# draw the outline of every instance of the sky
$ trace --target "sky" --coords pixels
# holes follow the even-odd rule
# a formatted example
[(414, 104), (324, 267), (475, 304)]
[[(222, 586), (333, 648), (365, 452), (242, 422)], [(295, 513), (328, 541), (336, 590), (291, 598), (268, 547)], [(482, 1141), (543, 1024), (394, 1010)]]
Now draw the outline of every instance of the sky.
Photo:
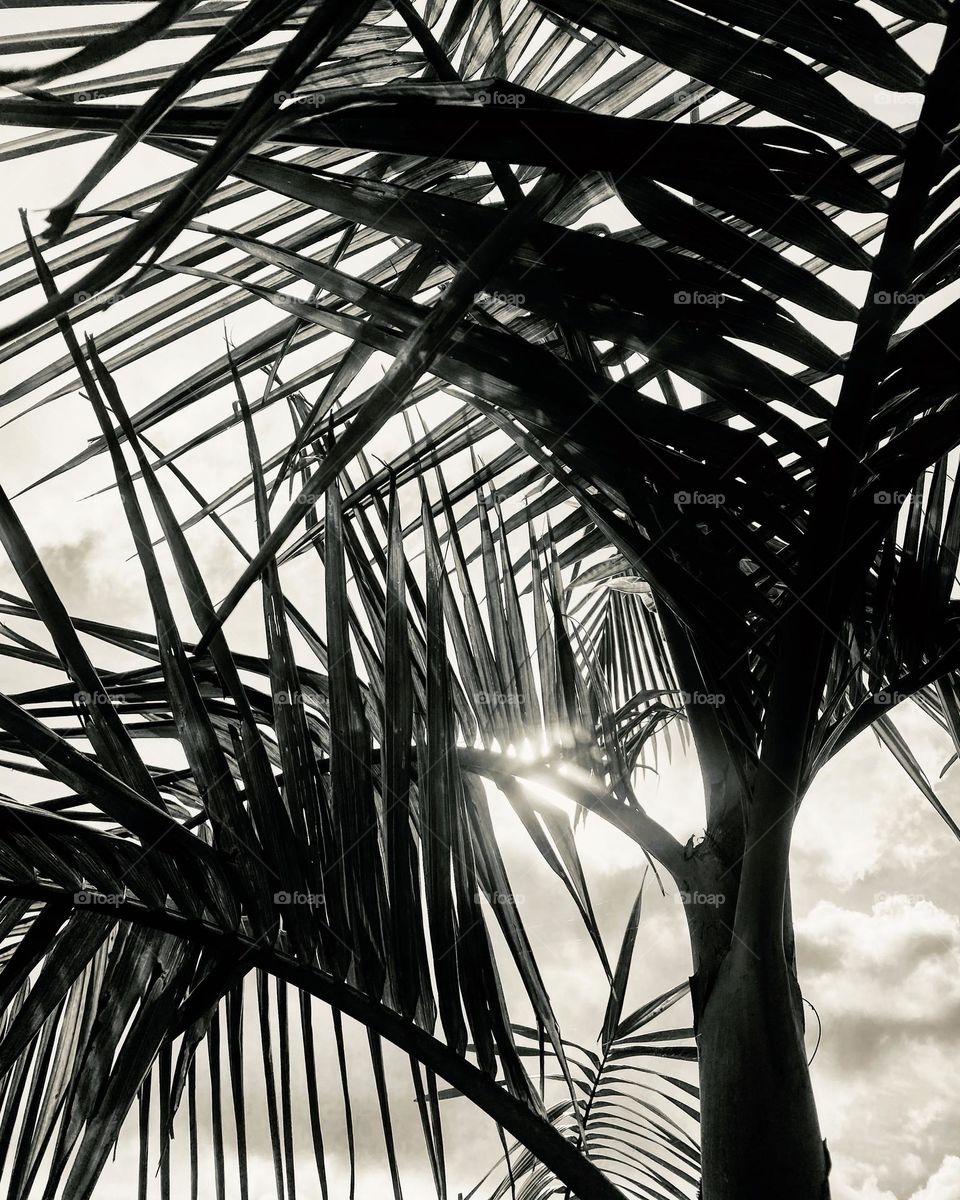
[[(954, 1068), (960, 1039), (960, 892), (956, 841), (892, 757), (868, 731), (823, 769), (804, 802), (795, 833), (792, 867), (800, 981), (808, 1007), (808, 1040), (821, 1121), (833, 1158), (833, 1200), (960, 1200), (960, 1076)], [(86, 496), (104, 483), (101, 464), (93, 464), (26, 494), (17, 507), (71, 613), (142, 627), (149, 625), (146, 600), (116, 495)], [(521, 908), (568, 1036), (595, 1040), (604, 1006), (602, 974), (576, 915), (505, 804), (494, 799), (494, 813)], [(94, 431), (93, 416), (74, 390), (6, 427), (0, 445), (0, 482), (11, 495), (75, 452)], [(690, 974), (682, 908), (648, 882), (628, 1002), (642, 1003)], [(615, 949), (645, 866), (636, 846), (593, 819), (583, 829), (580, 844), (601, 926)], [(19, 238), (18, 207), (26, 207), (41, 226), (43, 210), (62, 197), (92, 158), (90, 147), (76, 147), (5, 166), (6, 186), (0, 198), (0, 244)], [(671, 758), (644, 784), (641, 799), (682, 841), (702, 830), (702, 796), (696, 762), (674, 739)], [(352, 1087), (360, 1144), (359, 1200), (380, 1200), (388, 1186), (375, 1097), (360, 1030), (350, 1028)], [(174, 356), (161, 352), (117, 375), (124, 395), (134, 409), (152, 400), (190, 369), (222, 352), (222, 333), (212, 329), (186, 340)], [(445, 1100), (451, 1189), (468, 1191), (500, 1154), (495, 1132), (461, 1100)], [(960, 766), (940, 773), (952, 753), (947, 737), (909, 704), (893, 717), (949, 811), (960, 813)], [(388, 1052), (394, 1122), (410, 1198), (431, 1194), (417, 1118), (405, 1065)], [(317, 1008), (324, 1122), (330, 1133), (333, 1196), (345, 1195), (347, 1171), (338, 1083), (329, 1061), (333, 1042)], [(238, 574), (240, 559), (214, 530), (203, 525), (190, 534), (215, 596), (222, 596)], [(184, 460), (207, 494), (214, 494), (238, 474), (239, 439), (231, 437)], [(127, 1200), (136, 1168), (136, 1139), (128, 1127), (96, 1192), (97, 1200)], [(306, 557), (285, 573), (292, 592), (322, 626), (322, 574)], [(273, 1193), (268, 1137), (263, 1119), (251, 1125), (252, 1196), (259, 1200)], [(161, 445), (175, 446), (197, 421), (226, 414), (230, 399), (220, 394), (162, 428)], [(138, 150), (127, 164), (119, 191), (130, 191), (171, 168), (155, 151)], [(262, 644), (255, 596), (250, 596), (230, 623), (233, 644), (254, 650)], [(261, 304), (225, 319), (226, 334), (238, 342), (276, 315)], [(29, 354), (0, 365), (0, 389), (10, 389), (44, 358)], [(304, 1196), (316, 1195), (307, 1137), (302, 1137), (298, 1168)], [(23, 668), (13, 660), (1, 659), (0, 689), (24, 687)], [(397, 429), (387, 429), (375, 447), (384, 459), (402, 443)], [(283, 444), (284, 428), (269, 417), (261, 426), (267, 446)], [(22, 591), (8, 564), (0, 560), (0, 589)], [(28, 18), (20, 13), (0, 17), (2, 32), (16, 32)], [(68, 21), (82, 24), (92, 13), (74, 5)], [(242, 509), (234, 526), (250, 535), (248, 513)], [(0, 788), (23, 786), (4, 770)], [(678, 1006), (673, 1024), (688, 1022)], [(447, 414), (438, 404), (428, 420)]]

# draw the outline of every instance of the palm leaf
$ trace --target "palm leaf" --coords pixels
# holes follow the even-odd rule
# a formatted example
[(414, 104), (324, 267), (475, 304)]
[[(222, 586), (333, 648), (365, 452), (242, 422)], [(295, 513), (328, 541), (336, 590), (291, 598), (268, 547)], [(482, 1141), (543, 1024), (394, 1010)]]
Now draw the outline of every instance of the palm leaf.
[[(9, 1150), (14, 1194), (26, 1195), (51, 1152), (51, 1178), (86, 1196), (134, 1100), (145, 1142), (157, 1106), (166, 1179), (174, 1117), (186, 1093), (194, 1180), (198, 1179), (197, 1048), (205, 1038), (214, 1090), (214, 1191), (227, 1192), (223, 1109), (243, 1128), (242, 978), (255, 971), (261, 1050), (281, 1088), (270, 1121), (279, 1193), (295, 1187), (288, 984), (331, 1005), (346, 1107), (351, 1097), (340, 1012), (367, 1025), (390, 1174), (399, 1189), (381, 1037), (411, 1053), (431, 1172), (446, 1187), (435, 1074), (466, 1093), (516, 1141), (506, 1190), (682, 1196), (698, 1171), (678, 1114), (693, 1119), (679, 1075), (656, 1090), (641, 1059), (686, 1048), (642, 1032), (674, 992), (621, 1019), (632, 935), (610, 970), (568, 814), (537, 801), (537, 783), (624, 832), (677, 877), (685, 851), (640, 807), (634, 784), (684, 717), (704, 766), (708, 828), (740, 838), (738, 790), (772, 774), (788, 781), (791, 804), (830, 756), (871, 723), (944, 820), (953, 821), (888, 717), (891, 700), (910, 696), (958, 741), (953, 621), (959, 509), (950, 456), (960, 437), (955, 390), (956, 181), (949, 152), (960, 115), (951, 77), (958, 15), (935, 0), (898, 0), (893, 18), (835, 2), (787, 12), (765, 3), (534, 2), (265, 5), (159, 3), (142, 18), (2, 38), (0, 53), (68, 52), (51, 66), (12, 69), (0, 122), (29, 130), (0, 150), (4, 161), (110, 137), (54, 204), (46, 237), (7, 250), (0, 293), (11, 309), (0, 355), (17, 376), (3, 400), (14, 417), (85, 391), (101, 432), (41, 482), (109, 457), (143, 574), (154, 632), (69, 616), (9, 500), (0, 495), (0, 536), (28, 597), (3, 597), (5, 653), (25, 668), (63, 673), (0, 700), (1, 760), (44, 795), (3, 802), (0, 992), (9, 1006), (0, 1146), (27, 1120), (39, 1133)], [(511, 890), (483, 789), (500, 789), (582, 920), (612, 983), (600, 1054), (565, 1044), (519, 913), (483, 899)], [(243, 561), (219, 606), (184, 531), (209, 521)], [(203, 345), (189, 373), (127, 407), (125, 375), (178, 350)], [(323, 566), (325, 621), (319, 633), (283, 585), (287, 566), (307, 553)], [(92, 188), (110, 189), (138, 144), (177, 170), (90, 211)], [(261, 587), (266, 655), (231, 650), (225, 621), (251, 587)], [(885, 96), (924, 95), (920, 120), (897, 129), (854, 103), (841, 74)], [(113, 63), (145, 40), (190, 49), (175, 68)], [(527, 1051), (555, 1057), (564, 1099), (541, 1096), (524, 1069)], [(158, 543), (166, 543), (200, 638), (180, 632)], [(512, 959), (534, 1022), (518, 1031), (499, 979)], [(208, 327), (234, 313), (262, 324), (225, 354)], [(229, 451), (242, 425), (247, 449), (211, 490), (203, 456)], [(929, 75), (907, 51), (923, 28), (945, 42)], [(313, 1149), (326, 1188), (314, 1071), (307, 1080)], [(846, 270), (867, 274), (866, 302), (853, 305), (841, 280)], [(192, 504), (181, 517), (161, 486), (165, 467)], [(173, 743), (186, 758), (175, 770), (140, 754)], [(301, 1028), (313, 1051), (311, 1001), (300, 999)], [(849, 354), (837, 324), (857, 320)], [(245, 514), (256, 544), (233, 531)]]

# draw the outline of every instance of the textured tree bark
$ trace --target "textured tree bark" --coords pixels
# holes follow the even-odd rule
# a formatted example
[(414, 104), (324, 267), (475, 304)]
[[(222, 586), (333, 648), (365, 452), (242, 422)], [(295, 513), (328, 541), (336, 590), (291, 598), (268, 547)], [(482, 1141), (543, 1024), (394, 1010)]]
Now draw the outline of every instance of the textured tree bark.
[(700, 1056), (702, 1200), (827, 1200), (829, 1161), (821, 1135), (804, 1049), (803, 1030), (796, 984), (784, 963), (755, 958), (747, 947), (735, 942), (724, 959), (697, 1022), (697, 1039)]
[[(702, 1200), (829, 1200), (829, 1156), (821, 1135), (805, 1052), (803, 1002), (797, 982), (789, 885), (789, 862), (792, 828), (799, 801), (801, 756), (796, 726), (787, 723), (764, 729), (766, 760), (756, 758), (730, 730), (719, 707), (693, 704), (687, 710), (700, 764), (706, 804), (706, 836), (685, 846), (681, 870), (672, 872), (685, 905), (693, 962), (691, 993), (699, 1056), (701, 1124)], [(711, 680), (724, 678), (723, 664), (697, 652), (686, 631), (666, 608), (661, 614), (677, 673), (686, 692), (718, 693)]]
[(789, 828), (766, 837), (762, 845), (732, 861), (717, 850), (718, 842), (703, 842), (692, 854), (686, 904), (694, 967), (691, 989), (699, 1055), (703, 1200), (829, 1200), (829, 1158), (820, 1130), (804, 1046), (803, 1004), (795, 972), (790, 906), (785, 900), (787, 884), (784, 863), (789, 847)]

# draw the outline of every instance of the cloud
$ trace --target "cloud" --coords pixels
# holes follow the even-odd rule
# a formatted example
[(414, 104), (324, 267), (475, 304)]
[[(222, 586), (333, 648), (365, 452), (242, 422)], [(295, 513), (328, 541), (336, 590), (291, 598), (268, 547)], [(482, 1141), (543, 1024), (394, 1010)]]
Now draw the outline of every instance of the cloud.
[(834, 1200), (914, 1200), (960, 1200), (960, 1158), (955, 1155), (946, 1155), (941, 1164), (925, 1183), (915, 1190), (894, 1192), (883, 1186), (873, 1168), (864, 1163), (842, 1158), (835, 1163), (831, 1176), (831, 1194)]
[[(824, 1132), (835, 1158), (834, 1200), (913, 1200), (926, 1181), (932, 1187), (937, 1167), (956, 1146), (955, 1125), (960, 1095), (960, 1080), (945, 1067), (956, 1051), (960, 1025), (960, 920), (928, 899), (916, 895), (879, 894), (865, 912), (822, 900), (797, 921), (798, 958), (804, 995), (816, 1006), (823, 1025), (823, 1038), (812, 1068)], [(950, 1199), (960, 1200), (959, 1190)]]
[[(894, 1193), (881, 1187), (874, 1172), (861, 1163), (835, 1163), (831, 1176), (831, 1200), (899, 1200)], [(853, 1175), (859, 1178), (857, 1183), (852, 1182)]]
[(947, 1155), (939, 1168), (923, 1187), (911, 1196), (909, 1200), (958, 1200), (960, 1196), (960, 1157), (953, 1155)]
[(797, 924), (798, 958), (805, 994), (816, 1005), (824, 1024), (825, 1038), (831, 1039), (848, 1069), (862, 1072), (881, 1052), (908, 1041), (930, 1039), (953, 1041), (960, 1032), (960, 920), (921, 896), (897, 894), (879, 894), (869, 913), (855, 910), (822, 900)]
[[(802, 807), (795, 832), (793, 847), (794, 880), (801, 890), (809, 886), (847, 889), (866, 879), (878, 884), (895, 874), (900, 878), (937, 867), (951, 847), (952, 835), (886, 749), (880, 748), (871, 730), (860, 735), (819, 773)], [(897, 707), (895, 723), (949, 810), (955, 808), (960, 768), (939, 781), (940, 770), (953, 748), (949, 738), (911, 704)]]
[[(147, 612), (146, 594), (138, 564), (123, 561), (133, 548), (124, 542), (121, 555), (118, 551), (117, 542), (94, 530), (77, 531), (72, 540), (40, 540), (30, 528), (38, 555), (58, 594), (71, 615), (104, 620), (119, 624), (145, 617)], [(0, 566), (4, 589), (23, 596), (25, 587), (5, 559)], [(31, 636), (36, 637), (38, 627), (34, 626)]]

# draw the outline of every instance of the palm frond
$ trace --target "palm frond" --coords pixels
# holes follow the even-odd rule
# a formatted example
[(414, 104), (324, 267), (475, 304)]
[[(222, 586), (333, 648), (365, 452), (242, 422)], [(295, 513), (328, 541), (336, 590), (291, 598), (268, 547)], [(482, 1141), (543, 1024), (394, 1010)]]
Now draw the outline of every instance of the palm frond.
[[(869, 725), (957, 832), (888, 714), (910, 696), (960, 745), (953, 636), (958, 539), (954, 338), (957, 306), (956, 5), (900, 0), (880, 14), (833, 0), (790, 10), (738, 1), (417, 3), (159, 3), (141, 18), (2, 37), (0, 52), (31, 58), (3, 72), (0, 124), (27, 131), (0, 146), (3, 162), (88, 144), (95, 153), (52, 200), (49, 228), (0, 256), (8, 318), (0, 340), (11, 420), (86, 394), (100, 433), (33, 486), (106, 462), (128, 519), (156, 628), (148, 632), (68, 615), (9, 500), (0, 497), (0, 536), (28, 597), (3, 596), (3, 655), (60, 678), (0, 699), (2, 763), (45, 791), (41, 799), (3, 800), (0, 994), (7, 1000), (2, 1135), (35, 1121), (10, 1154), (14, 1195), (26, 1195), (50, 1153), (50, 1187), (88, 1196), (125, 1116), (137, 1100), (144, 1140), (156, 1105), (165, 1139), (184, 1095), (196, 1163), (198, 1046), (206, 1039), (214, 1097), (214, 1187), (226, 1189), (222, 1106), (242, 1129), (244, 974), (258, 973), (256, 996), (278, 1194), (292, 1194), (289, 985), (330, 1005), (347, 1109), (350, 1089), (341, 1012), (366, 1024), (391, 1180), (398, 1187), (382, 1038), (411, 1054), (431, 1173), (446, 1187), (436, 1075), (467, 1094), (520, 1144), (507, 1185), (528, 1195), (680, 1195), (696, 1176), (694, 1154), (651, 1096), (638, 1094), (643, 1019), (608, 1021), (599, 1056), (564, 1042), (519, 912), (490, 898), (512, 891), (486, 799), (498, 789), (574, 905), (618, 994), (574, 841), (570, 807), (608, 821), (679, 878), (685, 850), (643, 810), (635, 790), (683, 717), (704, 765), (708, 826), (743, 846), (742, 792), (776, 776), (792, 806), (826, 759)], [(529, 1046), (501, 986), (508, 961), (520, 980), (538, 1040), (572, 1097), (548, 1103), (523, 1069)], [(209, 522), (238, 557), (227, 598), (213, 597), (186, 532)], [(251, 588), (261, 588), (265, 655), (231, 650), (226, 620)], [(190, 368), (127, 408), (126, 376), (188, 346), (200, 348)], [(281, 580), (297, 559), (323, 570), (323, 619), (311, 620)], [(119, 169), (141, 151), (173, 173), (118, 195)], [(866, 88), (890, 113), (922, 94), (918, 120), (879, 119), (856, 101)], [(623, 1106), (638, 1103), (647, 1140), (624, 1146)], [(208, 337), (226, 316), (249, 323), (234, 347)], [(177, 63), (119, 61), (147, 39)], [(312, 1140), (326, 1189), (316, 1090), (308, 1090)], [(189, 640), (174, 619), (181, 590), (200, 638)], [(213, 452), (231, 465), (211, 486), (204, 464)], [(312, 1055), (310, 1000), (300, 999), (301, 1030)], [(865, 302), (852, 302), (851, 271), (867, 282)], [(545, 783), (567, 808), (536, 798)]]

